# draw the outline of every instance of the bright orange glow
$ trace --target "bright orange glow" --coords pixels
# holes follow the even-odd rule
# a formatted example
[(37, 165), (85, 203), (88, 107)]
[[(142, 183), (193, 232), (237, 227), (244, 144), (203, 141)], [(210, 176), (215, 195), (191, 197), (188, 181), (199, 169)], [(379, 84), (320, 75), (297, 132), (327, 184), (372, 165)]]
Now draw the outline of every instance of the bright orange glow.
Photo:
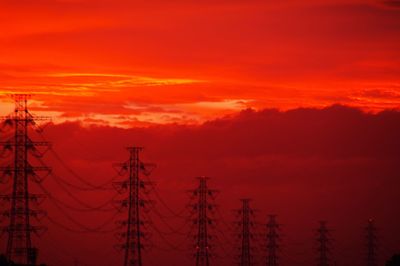
[(284, 1), (278, 4), (270, 1), (207, 1), (203, 3), (192, 1), (147, 1), (103, 0), (25, 1), (21, 3), (6, 0), (0, 2), (0, 26), (2, 30), (0, 37), (0, 93), (29, 92), (36, 94), (35, 111), (51, 113), (57, 121), (81, 119), (115, 125), (141, 125), (152, 123), (196, 123), (247, 108), (261, 109), (270, 108), (289, 109), (299, 107), (322, 107), (336, 103), (354, 106), (373, 111), (400, 107), (400, 11), (396, 1), (360, 0), (340, 1)]

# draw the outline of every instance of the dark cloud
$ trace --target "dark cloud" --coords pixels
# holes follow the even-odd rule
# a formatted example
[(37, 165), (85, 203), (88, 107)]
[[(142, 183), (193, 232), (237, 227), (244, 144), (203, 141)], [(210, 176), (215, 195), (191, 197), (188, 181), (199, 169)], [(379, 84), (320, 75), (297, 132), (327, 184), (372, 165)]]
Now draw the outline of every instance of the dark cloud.
[[(336, 260), (341, 264), (362, 265), (364, 258), (358, 255), (363, 253), (362, 226), (368, 218), (375, 218), (380, 228), (380, 234), (387, 241), (386, 248), (380, 255), (381, 264), (394, 250), (400, 239), (390, 232), (396, 229), (400, 221), (399, 208), (395, 203), (399, 201), (400, 121), (400, 111), (387, 111), (374, 114), (343, 106), (332, 106), (324, 109), (299, 109), (283, 112), (272, 110), (255, 111), (247, 110), (235, 115), (211, 121), (199, 126), (186, 126), (170, 125), (125, 129), (102, 126), (83, 127), (78, 123), (68, 123), (49, 126), (46, 131), (46, 137), (53, 142), (54, 148), (63, 159), (90, 182), (102, 183), (114, 175), (112, 163), (125, 160), (128, 155), (124, 147), (133, 145), (144, 146), (143, 160), (157, 163), (158, 167), (151, 177), (157, 182), (161, 196), (176, 210), (182, 209), (187, 201), (187, 190), (195, 186), (195, 176), (204, 175), (212, 176), (211, 185), (221, 191), (217, 200), (226, 219), (234, 219), (230, 210), (237, 207), (241, 197), (251, 197), (255, 207), (259, 209), (258, 218), (262, 221), (267, 213), (273, 212), (279, 215), (285, 231), (287, 246), (283, 261), (314, 261), (312, 235), (318, 220), (327, 219), (333, 227), (337, 253)], [(104, 265), (88, 249), (109, 250), (109, 259), (119, 262), (122, 254), (112, 251), (112, 246), (116, 241), (111, 234), (98, 236), (92, 235), (85, 236), (68, 233), (50, 225), (49, 234), (63, 242), (62, 246), (89, 265)], [(180, 253), (168, 253), (153, 249), (144, 257), (149, 265), (159, 265), (163, 261), (168, 261), (170, 265), (189, 265), (191, 257), (182, 257)], [(54, 171), (74, 183), (78, 183), (50, 153), (45, 161), (54, 167)], [(103, 201), (111, 195), (100, 192), (91, 194), (76, 193), (76, 195), (92, 203)], [(78, 213), (76, 217), (89, 225), (108, 218), (106, 214), (82, 215)], [(51, 177), (43, 183), (58, 197), (68, 200), (68, 196), (58, 188)], [(64, 216), (47, 202), (44, 206), (52, 216), (66, 223)], [(47, 248), (49, 240), (45, 237), (42, 243), (43, 256), (53, 261)], [(166, 246), (162, 239), (154, 234), (152, 242), (160, 246)], [(215, 261), (221, 265), (230, 265), (233, 260), (226, 258)], [(179, 226), (179, 221), (171, 220), (172, 224)], [(159, 228), (164, 225), (154, 218)], [(298, 244), (290, 244), (294, 238)], [(180, 241), (173, 236), (171, 241)], [(344, 256), (341, 251), (350, 253)], [(295, 265), (307, 265), (299, 262)], [(232, 246), (226, 243), (228, 249)]]
[(387, 6), (393, 7), (400, 8), (400, 1), (398, 0), (384, 0), (381, 2)]

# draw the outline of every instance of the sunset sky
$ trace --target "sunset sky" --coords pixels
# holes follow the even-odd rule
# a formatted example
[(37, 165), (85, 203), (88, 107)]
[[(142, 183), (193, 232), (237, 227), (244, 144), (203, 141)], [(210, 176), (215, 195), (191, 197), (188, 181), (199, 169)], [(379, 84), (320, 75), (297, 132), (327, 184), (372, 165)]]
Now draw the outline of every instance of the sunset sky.
[[(251, 0), (247, 1), (225, 0), (204, 1), (180, 0), (163, 1), (159, 0), (139, 1), (117, 0), (55, 0), (23, 1), (1, 0), (0, 5), (0, 93), (27, 92), (36, 93), (34, 108), (48, 113), (57, 121), (81, 119), (89, 123), (127, 126), (154, 123), (196, 123), (247, 108), (261, 109), (266, 108), (292, 109), (298, 107), (322, 107), (335, 103), (361, 107), (370, 111), (379, 111), (386, 108), (398, 108), (400, 103), (400, 2), (396, 0), (289, 0), (279, 1)], [(9, 109), (7, 104), (1, 107), (2, 113)]]
[[(220, 190), (216, 202), (225, 220), (230, 223), (236, 220), (231, 210), (240, 207), (239, 198), (252, 198), (260, 224), (266, 223), (267, 214), (277, 214), (283, 229), (282, 265), (310, 266), (315, 262), (315, 232), (319, 220), (327, 220), (335, 238), (333, 255), (338, 265), (365, 266), (364, 228), (369, 218), (377, 222), (379, 241), (379, 266), (400, 249), (399, 223), (400, 178), (400, 0), (91, 0), (0, 0), (0, 117), (12, 113), (15, 104), (9, 94), (22, 93), (33, 94), (29, 101), (31, 114), (50, 116), (51, 120), (43, 132), (29, 131), (31, 140), (52, 142), (52, 149), (41, 159), (29, 158), (31, 165), (49, 165), (53, 171), (40, 185), (30, 180), (31, 191), (42, 194), (41, 185), (51, 193), (39, 208), (46, 210), (48, 219), (31, 222), (48, 227), (48, 232), (40, 238), (34, 238), (34, 245), (40, 248), (39, 259), (51, 266), (70, 266), (77, 258), (82, 266), (121, 266), (123, 256), (115, 250), (115, 221), (111, 219), (114, 190), (101, 191), (88, 189), (88, 184), (112, 184), (116, 175), (113, 164), (128, 160), (127, 146), (144, 146), (142, 160), (158, 164), (151, 176), (162, 198), (174, 210), (184, 210), (189, 203), (187, 190), (197, 187), (195, 176), (210, 176), (210, 187)], [(174, 265), (193, 265), (193, 238), (185, 239), (173, 234), (167, 241), (183, 243), (184, 251), (171, 250), (164, 238), (153, 231), (150, 241), (155, 246), (144, 254), (145, 266)], [(167, 225), (153, 217), (156, 226), (165, 231), (182, 226), (182, 221), (170, 219)], [(110, 231), (97, 234), (79, 231), (83, 226), (95, 228), (107, 220), (112, 221), (104, 227)], [(0, 141), (13, 141), (13, 127), (0, 126)], [(111, 212), (75, 210), (87, 206), (95, 206), (108, 201)], [(234, 265), (235, 255), (213, 258), (213, 265)], [(13, 165), (13, 152), (0, 152), (0, 166)], [(12, 178), (5, 181), (1, 177), (0, 192), (11, 193)], [(165, 216), (171, 215), (156, 198), (152, 198)], [(223, 243), (225, 249), (236, 251), (232, 239)], [(226, 226), (220, 229), (233, 238), (236, 234)], [(58, 200), (67, 204), (60, 209), (53, 203)], [(4, 235), (0, 243), (0, 254), (6, 243)], [(224, 254), (220, 246), (216, 245), (217, 255)], [(124, 213), (117, 213), (118, 219), (126, 218)]]

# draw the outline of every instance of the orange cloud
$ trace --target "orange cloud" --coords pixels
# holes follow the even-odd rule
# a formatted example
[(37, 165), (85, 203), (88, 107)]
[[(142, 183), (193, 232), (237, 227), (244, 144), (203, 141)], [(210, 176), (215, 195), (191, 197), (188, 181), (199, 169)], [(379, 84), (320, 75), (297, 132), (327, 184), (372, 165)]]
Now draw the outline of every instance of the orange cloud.
[[(242, 108), (261, 109), (271, 107), (286, 109), (311, 106), (321, 107), (336, 103), (352, 105), (375, 111), (400, 107), (398, 102), (400, 67), (400, 12), (396, 1), (358, 0), (301, 1), (290, 0), (277, 3), (254, 0), (245, 2), (233, 1), (164, 1), (89, 0), (57, 1), (48, 0), (15, 2), (7, 0), (0, 3), (0, 26), (4, 29), (0, 37), (0, 93), (5, 94), (15, 92), (33, 92), (37, 100), (43, 103), (41, 109), (58, 113), (60, 121), (67, 117), (77, 119), (96, 118), (110, 120), (110, 116), (131, 116), (142, 123), (203, 121)], [(131, 108), (126, 108), (132, 103), (146, 107), (147, 111), (139, 113)], [(367, 91), (379, 91), (379, 93), (363, 93)]]

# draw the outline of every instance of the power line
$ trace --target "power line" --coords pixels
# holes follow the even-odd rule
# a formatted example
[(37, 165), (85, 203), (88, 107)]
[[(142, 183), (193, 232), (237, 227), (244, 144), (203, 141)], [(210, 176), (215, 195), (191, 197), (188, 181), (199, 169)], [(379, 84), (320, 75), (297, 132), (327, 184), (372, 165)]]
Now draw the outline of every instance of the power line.
[(171, 232), (164, 232), (164, 234), (168, 234), (170, 235), (174, 234), (181, 235), (188, 235), (184, 233), (182, 233), (182, 229), (183, 229), (190, 223), (190, 219), (186, 219), (186, 220), (182, 225), (177, 228), (173, 228), (159, 212), (156, 208), (152, 208), (152, 210), (159, 218), (161, 222), (167, 226), (170, 231)]
[[(52, 174), (50, 175), (54, 178), (53, 179), (65, 193), (80, 205), (85, 207), (87, 211), (111, 211), (114, 209), (112, 208), (104, 209), (107, 205), (111, 205), (113, 202), (116, 197), (117, 199), (118, 194), (116, 194), (109, 200), (108, 200), (97, 206), (92, 206), (88, 204), (81, 200), (72, 193), (67, 189), (62, 184), (54, 174)], [(51, 194), (49, 195), (53, 198), (54, 198)], [(77, 209), (76, 207), (75, 210)]]
[(5, 123), (14, 126), (14, 140), (2, 143), (2, 145), (8, 146), (13, 152), (14, 157), (13, 164), (5, 167), (1, 167), (1, 170), (13, 175), (13, 186), (12, 193), (10, 197), (9, 221), (9, 225), (2, 228), (2, 231), (8, 234), (7, 248), (6, 253), (8, 260), (13, 261), (17, 264), (26, 265), (36, 265), (38, 249), (33, 246), (31, 238), (31, 232), (38, 233), (44, 230), (44, 228), (31, 225), (30, 218), (44, 212), (39, 210), (32, 210), (30, 206), (30, 202), (32, 198), (30, 191), (30, 176), (35, 177), (34, 181), (39, 181), (37, 177), (36, 171), (51, 171), (47, 166), (38, 167), (32, 166), (29, 161), (29, 153), (36, 152), (38, 146), (48, 147), (50, 143), (44, 142), (39, 142), (31, 140), (29, 134), (29, 128), (35, 125), (35, 121), (48, 119), (45, 117), (35, 117), (31, 115), (28, 109), (28, 100), (31, 95), (23, 94), (13, 94), (15, 105), (14, 114), (7, 118)]
[[(111, 223), (118, 214), (118, 212), (116, 212), (112, 215), (110, 219), (108, 219), (103, 223), (97, 227), (91, 228), (81, 223), (76, 220), (70, 215), (59, 205), (60, 203), (54, 199), (50, 193), (40, 184), (38, 184), (39, 188), (46, 194), (56, 208), (69, 220), (73, 223), (80, 228), (81, 231), (78, 232), (90, 232), (105, 233), (114, 231), (112, 230), (104, 230), (102, 231), (103, 228)], [(55, 220), (50, 218), (51, 222), (55, 222)], [(74, 229), (70, 229), (70, 231), (75, 231)], [(64, 228), (68, 228), (67, 226), (63, 226)], [(60, 223), (57, 224), (60, 225)]]
[(169, 211), (173, 216), (173, 217), (184, 218), (188, 218), (186, 217), (181, 215), (188, 209), (184, 208), (178, 212), (176, 212), (171, 208), (169, 206), (163, 199), (159, 194), (159, 193), (154, 185), (153, 187), (153, 190), (154, 194), (157, 198), (159, 202), (163, 205), (165, 209)]
[[(64, 183), (69, 186), (78, 190), (87, 191), (108, 190), (113, 190), (112, 186), (108, 187), (107, 186), (107, 185), (111, 185), (115, 179), (119, 176), (117, 175), (115, 176), (106, 182), (103, 182), (105, 183), (99, 185), (95, 185), (89, 182), (69, 166), (53, 148), (50, 145), (49, 150), (50, 152), (54, 157), (63, 167), (65, 169), (73, 176), (82, 183), (88, 187), (82, 187), (71, 183), (62, 178), (59, 177), (60, 181)], [(39, 134), (44, 141), (47, 139), (44, 136), (40, 131)]]
[[(85, 208), (79, 208), (71, 206), (56, 198), (49, 193), (49, 196), (53, 198), (53, 199), (57, 201), (65, 207), (72, 210), (84, 212), (82, 211), (98, 211), (107, 212), (112, 211), (115, 209), (111, 207), (106, 209), (105, 207), (112, 204), (115, 199), (118, 195), (118, 193), (117, 193), (109, 200), (108, 200), (97, 206), (93, 206), (81, 200), (77, 197), (64, 186), (62, 179), (52, 171), (50, 175), (53, 179), (65, 193), (80, 205), (84, 207)], [(39, 157), (38, 160), (41, 164), (44, 164), (42, 160)]]
[[(101, 185), (102, 187), (102, 189), (98, 189), (85, 187), (82, 187), (69, 182), (63, 178), (62, 178), (59, 176), (53, 176), (55, 177), (62, 183), (74, 189), (82, 191), (94, 191), (96, 192), (100, 190), (108, 190), (112, 190), (112, 188), (106, 189), (105, 188), (103, 189), (103, 185)], [(111, 184), (112, 182), (116, 180), (119, 175), (115, 175), (107, 184)]]
[(113, 188), (109, 187), (105, 187), (110, 184), (114, 181), (113, 179), (103, 184), (99, 185), (94, 185), (86, 180), (78, 174), (70, 167), (66, 164), (54, 149), (50, 148), (50, 151), (51, 153), (64, 168), (73, 176), (88, 187), (86, 190), (110, 190)]
[(187, 241), (185, 240), (179, 244), (178, 245), (174, 244), (167, 239), (164, 235), (164, 233), (159, 230), (153, 223), (149, 223), (150, 225), (153, 229), (169, 247), (169, 249), (164, 249), (168, 251), (171, 250), (175, 250), (185, 251), (181, 249), (179, 248)]

